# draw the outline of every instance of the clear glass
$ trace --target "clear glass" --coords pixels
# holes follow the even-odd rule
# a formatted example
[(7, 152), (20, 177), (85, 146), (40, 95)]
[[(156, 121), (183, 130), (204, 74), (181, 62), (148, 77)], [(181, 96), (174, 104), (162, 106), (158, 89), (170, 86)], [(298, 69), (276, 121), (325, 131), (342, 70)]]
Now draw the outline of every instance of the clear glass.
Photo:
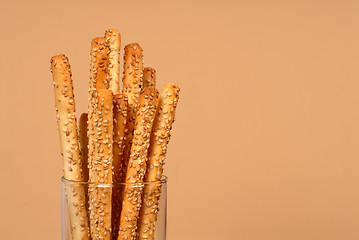
[[(95, 189), (98, 195), (99, 201), (102, 202), (101, 197), (103, 192), (108, 193), (112, 195), (111, 204), (111, 209), (116, 209), (121, 207), (123, 200), (124, 192), (128, 193), (134, 190), (139, 193), (141, 206), (138, 223), (138, 228), (136, 231), (136, 239), (141, 240), (146, 240), (150, 239), (157, 240), (166, 240), (167, 203), (167, 178), (163, 177), (161, 181), (146, 182), (140, 183), (129, 183), (107, 184), (93, 183), (73, 181), (62, 178), (61, 196), (62, 212), (62, 240), (82, 240), (83, 237), (76, 233), (76, 229), (86, 235), (86, 229), (83, 224), (78, 223), (71, 226), (70, 215), (74, 218), (80, 219), (82, 213), (86, 216), (80, 220), (89, 217), (87, 223), (92, 232), (94, 227), (91, 228), (90, 219), (91, 211), (89, 207), (89, 190), (93, 193), (90, 189)], [(126, 239), (126, 237), (118, 238), (118, 224), (114, 222), (114, 219), (120, 219), (121, 210), (111, 211), (111, 237), (108, 235), (100, 237), (86, 238), (84, 239), (101, 239), (118, 240)], [(155, 224), (150, 227), (154, 227), (154, 233), (144, 224), (153, 224), (154, 220), (147, 220), (156, 218)], [(75, 209), (79, 209), (79, 200), (83, 195), (86, 200), (82, 201), (80, 213)], [(140, 229), (142, 229), (142, 234), (139, 234)], [(154, 203), (158, 201), (158, 206)], [(117, 213), (117, 218), (113, 215)], [(127, 209), (128, 213), (132, 211)]]

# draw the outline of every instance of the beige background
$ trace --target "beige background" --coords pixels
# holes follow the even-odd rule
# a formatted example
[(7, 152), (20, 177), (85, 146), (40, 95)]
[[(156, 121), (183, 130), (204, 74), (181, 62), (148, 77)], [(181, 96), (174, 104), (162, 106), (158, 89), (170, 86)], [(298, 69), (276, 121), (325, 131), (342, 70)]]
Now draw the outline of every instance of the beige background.
[(355, 240), (359, 238), (359, 2), (346, 0), (330, 1), (234, 1), (102, 1), (8, 1), (0, 0), (0, 65), (1, 83), (0, 94), (1, 114), (0, 229), (1, 239), (60, 239), (60, 190), (61, 164), (58, 134), (56, 130), (53, 92), (49, 60), (52, 55), (64, 53), (69, 57), (73, 70), (78, 113), (86, 111), (89, 67), (89, 50), (91, 38), (102, 35), (107, 28), (114, 27), (121, 31), (124, 43), (139, 42), (144, 49), (145, 65), (156, 67), (160, 88), (167, 82), (175, 82), (182, 88), (177, 117), (169, 148), (166, 173), (169, 177), (169, 189), (168, 240), (192, 240), (196, 239), (219, 240)]

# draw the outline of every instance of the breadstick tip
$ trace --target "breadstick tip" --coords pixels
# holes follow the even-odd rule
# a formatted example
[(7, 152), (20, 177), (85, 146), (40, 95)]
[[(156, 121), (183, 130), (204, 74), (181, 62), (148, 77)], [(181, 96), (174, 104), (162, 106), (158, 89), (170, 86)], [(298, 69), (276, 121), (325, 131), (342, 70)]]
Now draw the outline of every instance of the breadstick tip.
[(97, 37), (93, 39), (92, 40), (92, 44), (98, 44), (102, 45), (106, 43), (106, 39), (103, 37)]
[(69, 65), (69, 61), (65, 54), (61, 54), (51, 57), (50, 64), (51, 62), (51, 67), (56, 67), (58, 65), (63, 63), (67, 65), (68, 67)]
[(171, 88), (175, 89), (175, 94), (176, 92), (177, 96), (180, 90), (180, 87), (178, 85), (171, 83), (167, 83), (163, 88), (163, 89), (166, 93), (170, 90), (167, 90)]
[(68, 58), (64, 55), (66, 54), (58, 54), (60, 55), (56, 55), (51, 58), (51, 62), (62, 60), (66, 59), (68, 62)]
[(154, 68), (150, 67), (146, 67), (145, 66), (144, 71), (148, 71), (152, 73), (153, 74), (157, 73), (156, 72), (156, 70)]
[(115, 35), (120, 34), (118, 30), (113, 28), (111, 29), (106, 30), (105, 34), (106, 38), (110, 36), (111, 34), (115, 36)]
[(114, 32), (118, 32), (118, 30), (113, 28), (111, 28), (107, 30), (105, 31), (111, 33)]
[(141, 46), (137, 43), (130, 43), (132, 44), (127, 44), (125, 47), (125, 51), (130, 51), (128, 50), (132, 49), (137, 53), (141, 53), (142, 51), (142, 50)]

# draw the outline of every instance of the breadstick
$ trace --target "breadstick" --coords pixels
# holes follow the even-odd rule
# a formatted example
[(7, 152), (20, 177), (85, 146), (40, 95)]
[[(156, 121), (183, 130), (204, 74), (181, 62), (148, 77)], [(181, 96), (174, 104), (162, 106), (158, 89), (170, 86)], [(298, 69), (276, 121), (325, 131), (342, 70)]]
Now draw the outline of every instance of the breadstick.
[(112, 190), (112, 231), (113, 239), (117, 239), (120, 221), (122, 192), (121, 185), (117, 184), (125, 182), (125, 176), (122, 167), (124, 146), (127, 128), (128, 116), (128, 102), (126, 94), (116, 94), (114, 97), (114, 126), (113, 163), (113, 183), (115, 183)]
[(115, 95), (119, 92), (119, 83), (120, 63), (119, 65), (120, 55), (121, 37), (119, 31), (115, 29), (110, 29), (105, 32), (105, 37), (108, 43), (109, 49), (109, 56), (108, 75), (109, 89), (111, 89)]
[(114, 182), (125, 182), (125, 176), (123, 176), (124, 173), (120, 171), (122, 163), (126, 133), (128, 131), (127, 126), (129, 116), (128, 113), (128, 99), (126, 94), (116, 94), (114, 97), (114, 149), (113, 147), (114, 154), (114, 170), (113, 168), (114, 176)]
[(143, 84), (142, 80), (143, 74), (143, 58), (142, 49), (138, 43), (133, 43), (125, 46), (124, 61), (124, 65), (123, 88), (123, 92), (128, 93), (129, 97), (128, 101), (130, 105), (138, 104), (140, 92), (141, 88)]
[[(81, 170), (82, 163), (80, 157), (80, 152), (78, 140), (78, 132), (75, 114), (75, 106), (72, 81), (72, 76), (69, 62), (66, 56), (62, 54), (52, 57), (51, 62), (51, 69), (53, 76), (53, 81), (55, 93), (55, 102), (57, 118), (57, 126), (59, 131), (63, 164), (64, 178), (69, 180), (78, 181), (83, 181), (83, 178)], [(77, 240), (90, 239), (86, 204), (85, 191), (80, 184), (71, 183), (71, 186), (65, 185), (65, 191), (69, 212), (71, 226), (72, 238)]]
[(128, 98), (128, 110), (129, 114), (128, 129), (128, 133), (126, 137), (125, 144), (124, 156), (123, 167), (123, 171), (126, 172), (127, 170), (127, 164), (129, 160), (130, 156), (131, 146), (133, 134), (134, 124), (135, 119), (137, 110), (137, 106), (139, 102), (140, 93), (142, 84), (143, 66), (143, 61), (142, 50), (138, 43), (134, 43), (125, 46), (124, 61), (123, 89), (123, 93), (127, 94)]
[(150, 67), (145, 67), (143, 73), (143, 88), (147, 87), (156, 88), (156, 71), (155, 69)]
[[(109, 85), (107, 80), (108, 74), (108, 57), (109, 49), (108, 44), (105, 38), (101, 37), (97, 37), (92, 40), (91, 45), (91, 49), (90, 54), (91, 58), (90, 69), (90, 79), (89, 90), (90, 94), (88, 114), (88, 137), (89, 141), (88, 146), (89, 151), (88, 152), (88, 164), (91, 165), (93, 157), (92, 155), (94, 151), (93, 146), (94, 148), (94, 144), (92, 141), (93, 137), (91, 138), (94, 134), (94, 127), (92, 119), (93, 119), (93, 111), (92, 106), (96, 103), (90, 102), (96, 98), (93, 95), (94, 91), (102, 89), (107, 89)], [(90, 171), (89, 173), (89, 178), (92, 183), (93, 181)]]
[(131, 153), (126, 176), (126, 183), (132, 183), (125, 186), (123, 200), (120, 222), (120, 228), (118, 240), (132, 240), (136, 239), (137, 235), (136, 231), (137, 227), (138, 216), (140, 208), (142, 191), (142, 187), (134, 183), (142, 183), (146, 169), (146, 163), (152, 126), (155, 115), (158, 97), (158, 91), (155, 89), (145, 88), (141, 94), (140, 99), (138, 112), (136, 113), (136, 117), (133, 141), (131, 149)]
[[(89, 196), (90, 222), (92, 238), (95, 239), (107, 240), (111, 239), (111, 203), (112, 193), (111, 186), (105, 185), (108, 184), (112, 184), (112, 165), (113, 155), (112, 151), (113, 141), (113, 98), (112, 91), (108, 89), (94, 91), (94, 100), (90, 102), (93, 103), (93, 109), (92, 120), (94, 127), (94, 134), (89, 136), (89, 142), (94, 143), (93, 152), (88, 154), (93, 156), (89, 170), (93, 184), (89, 186)], [(98, 185), (104, 184), (102, 187)]]
[(89, 178), (88, 161), (88, 145), (87, 128), (88, 114), (86, 113), (82, 113), (79, 120), (79, 138), (81, 155), (82, 163), (83, 182), (88, 182)]
[[(165, 157), (167, 150), (167, 145), (170, 139), (170, 130), (172, 129), (172, 125), (175, 119), (175, 112), (179, 96), (180, 89), (177, 85), (171, 84), (166, 84), (160, 96), (156, 115), (152, 129), (149, 150), (149, 156), (145, 178), (144, 182), (161, 181), (163, 170), (163, 166), (165, 162)], [(143, 197), (143, 201), (140, 212), (138, 226), (139, 240), (153, 240), (154, 238), (155, 224), (157, 219), (158, 207), (158, 203), (161, 191), (161, 182), (154, 182), (153, 184), (149, 184), (144, 187)]]
[(93, 39), (91, 43), (91, 53), (90, 76), (90, 92), (97, 90), (104, 89), (108, 89), (109, 85), (107, 77), (108, 73), (108, 58), (109, 48), (106, 39), (102, 37), (98, 37), (94, 39)]

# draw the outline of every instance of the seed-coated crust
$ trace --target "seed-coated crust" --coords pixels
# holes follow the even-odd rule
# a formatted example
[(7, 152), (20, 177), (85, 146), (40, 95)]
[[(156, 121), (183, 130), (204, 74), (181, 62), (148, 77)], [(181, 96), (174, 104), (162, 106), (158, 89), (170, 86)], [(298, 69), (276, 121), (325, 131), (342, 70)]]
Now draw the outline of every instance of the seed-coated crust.
[(139, 98), (140, 93), (142, 85), (143, 65), (143, 56), (142, 49), (138, 43), (133, 43), (125, 46), (124, 59), (124, 65), (123, 88), (123, 93), (128, 93), (129, 100), (129, 105), (138, 104)]
[[(126, 174), (126, 183), (132, 183), (125, 186), (123, 200), (120, 222), (120, 228), (118, 240), (135, 240), (137, 237), (137, 232), (136, 234), (138, 217), (141, 203), (142, 186), (137, 186), (143, 182), (146, 169), (146, 164), (150, 139), (151, 131), (156, 111), (158, 99), (158, 92), (156, 89), (146, 88), (141, 93), (138, 111), (136, 114), (136, 118), (133, 141), (131, 148), (131, 153)], [(138, 184), (132, 184), (137, 182)]]
[[(89, 136), (94, 136), (93, 117), (93, 109), (95, 97), (93, 95), (96, 90), (104, 89), (108, 89), (109, 85), (108, 80), (108, 58), (109, 50), (108, 43), (104, 37), (97, 37), (92, 40), (91, 45), (91, 49), (90, 54), (91, 58), (90, 69), (90, 78), (89, 91), (90, 95), (88, 113), (88, 137), (89, 141), (88, 146), (88, 164), (91, 165), (92, 163), (94, 149), (94, 142), (91, 141), (95, 138)], [(90, 181), (93, 181), (91, 174), (89, 171), (89, 177)]]
[(121, 208), (121, 203), (122, 195), (121, 193), (123, 189), (119, 187), (122, 186), (115, 183), (123, 183), (125, 180), (125, 173), (123, 172), (122, 163), (125, 143), (125, 139), (127, 130), (128, 116), (128, 102), (126, 94), (115, 94), (114, 97), (114, 128), (113, 161), (113, 181), (115, 184), (112, 191), (112, 239), (117, 239), (118, 232), (119, 228)]
[[(94, 93), (92, 91), (90, 94), (88, 111), (87, 132), (88, 143), (87, 147), (88, 149), (87, 154), (88, 154), (87, 158), (88, 164), (88, 168), (90, 169), (92, 165), (93, 159), (94, 148), (95, 142), (94, 144), (95, 134), (95, 129), (93, 123), (94, 116), (94, 112), (93, 107), (95, 103), (95, 98), (93, 97)], [(89, 169), (89, 181), (92, 182), (93, 182), (92, 170), (91, 172)]]
[[(78, 136), (77, 124), (75, 114), (75, 106), (72, 81), (72, 76), (69, 62), (66, 56), (62, 54), (52, 57), (51, 62), (51, 69), (53, 76), (53, 81), (55, 93), (55, 102), (57, 118), (57, 124), (60, 136), (61, 150), (63, 161), (63, 169), (65, 179), (79, 181), (83, 181)], [(84, 240), (90, 239), (86, 204), (85, 191), (82, 186), (74, 184), (65, 186), (65, 191), (69, 212), (71, 226), (72, 236), (73, 239)]]
[(155, 69), (150, 67), (145, 67), (143, 73), (143, 88), (147, 87), (156, 88), (156, 71)]
[(83, 181), (86, 182), (89, 180), (88, 160), (88, 145), (87, 128), (88, 114), (86, 113), (82, 113), (79, 120), (79, 137), (82, 165)]
[(120, 82), (119, 84), (120, 64), (120, 57), (121, 37), (119, 31), (115, 29), (108, 29), (105, 33), (105, 37), (109, 47), (109, 54), (108, 59), (109, 57), (108, 72), (108, 76), (109, 88), (114, 92), (112, 93), (116, 94), (119, 92), (119, 88)]
[(90, 56), (91, 54), (90, 75), (90, 92), (91, 92), (102, 89), (106, 89), (109, 87), (108, 78), (107, 80), (108, 74), (108, 64), (109, 60), (108, 59), (109, 49), (108, 44), (105, 38), (101, 37), (96, 37), (98, 38), (93, 39), (91, 43), (91, 49)]
[(96, 184), (89, 186), (89, 198), (90, 220), (92, 239), (96, 239), (107, 240), (111, 239), (111, 204), (112, 192), (111, 187), (105, 186), (98, 186), (98, 184), (111, 184), (112, 182), (113, 141), (113, 95), (111, 90), (107, 89), (103, 89), (94, 92), (94, 99), (91, 101), (93, 110), (92, 119), (94, 130), (94, 134), (89, 136), (89, 141), (93, 142), (94, 144), (92, 156), (93, 156), (89, 169), (91, 181)]
[[(172, 125), (175, 119), (175, 112), (179, 97), (180, 88), (176, 85), (170, 83), (165, 85), (160, 96), (156, 115), (152, 129), (149, 150), (149, 157), (147, 163), (147, 168), (144, 180), (145, 182), (154, 181), (161, 181), (163, 170), (163, 166), (165, 162), (165, 157), (167, 150), (167, 145), (170, 139), (170, 132), (172, 128)], [(155, 183), (153, 184), (149, 184), (144, 187), (143, 200), (139, 216), (138, 227), (139, 240), (153, 240), (158, 211), (158, 204), (161, 191), (161, 183)]]
[(114, 97), (114, 149), (113, 147), (114, 157), (113, 162), (114, 182), (121, 182), (123, 183), (125, 179), (124, 172), (121, 172), (122, 168), (121, 167), (123, 158), (123, 154), (125, 145), (125, 141), (127, 129), (128, 119), (129, 118), (128, 111), (128, 99), (126, 94), (116, 94)]
[(130, 156), (133, 134), (134, 124), (138, 105), (139, 101), (140, 93), (143, 81), (143, 60), (142, 49), (138, 43), (133, 43), (125, 46), (124, 61), (123, 89), (122, 93), (126, 94), (128, 97), (128, 111), (129, 115), (128, 124), (128, 131), (126, 136), (125, 145), (123, 165), (123, 171), (126, 172), (127, 170), (127, 166)]

